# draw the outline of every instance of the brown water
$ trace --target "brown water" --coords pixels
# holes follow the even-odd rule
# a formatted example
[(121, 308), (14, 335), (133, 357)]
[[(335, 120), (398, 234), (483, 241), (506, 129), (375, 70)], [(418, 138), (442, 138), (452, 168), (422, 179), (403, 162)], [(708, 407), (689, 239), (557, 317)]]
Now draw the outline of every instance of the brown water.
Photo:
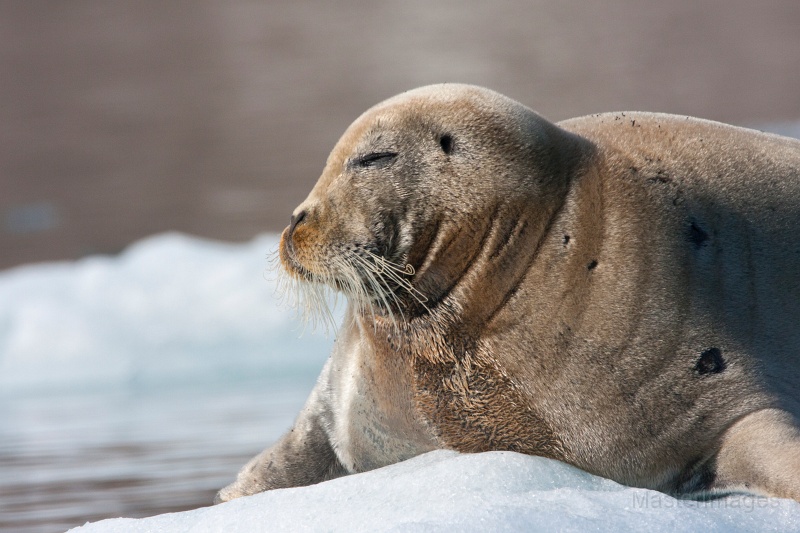
[(210, 505), (215, 491), (232, 480), (243, 463), (287, 430), (312, 386), (313, 376), (287, 385), (271, 386), (255, 383), (222, 386), (202, 385), (122, 391), (100, 391), (64, 394), (48, 393), (15, 398), (0, 395), (0, 531), (21, 533), (60, 532), (85, 523), (111, 517), (141, 517)]

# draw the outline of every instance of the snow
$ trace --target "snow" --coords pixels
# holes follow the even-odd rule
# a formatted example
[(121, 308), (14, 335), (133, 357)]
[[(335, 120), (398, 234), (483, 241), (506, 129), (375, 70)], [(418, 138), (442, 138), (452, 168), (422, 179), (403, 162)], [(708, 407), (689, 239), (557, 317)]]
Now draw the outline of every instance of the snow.
[(306, 531), (391, 532), (486, 531), (666, 532), (696, 531), (717, 532), (771, 531), (780, 532), (800, 531), (800, 504), (792, 501), (739, 495), (708, 502), (677, 500), (654, 491), (628, 488), (552, 460), (506, 452), (463, 455), (448, 451), (437, 451), (375, 471), (345, 477), (308, 487), (277, 490), (236, 500), (217, 506), (141, 519), (111, 519), (69, 530), (74, 533), (108, 533), (293, 532)]
[[(131, 388), (253, 379), (292, 382), (292, 376), (312, 376), (319, 372), (333, 339), (307, 334), (297, 343), (302, 327), (290, 311), (275, 304), (275, 281), (266, 268), (268, 252), (278, 243), (276, 235), (265, 235), (245, 244), (224, 244), (168, 233), (141, 241), (117, 257), (92, 257), (76, 262), (25, 266), (0, 273), (0, 397), (13, 399), (43, 391)], [(792, 501), (738, 495), (708, 502), (680, 501), (653, 491), (625, 487), (552, 460), (504, 452), (469, 455), (440, 451), (371, 472), (350, 476), (309, 487), (273, 491), (211, 507), (141, 519), (109, 519), (70, 530), (75, 532), (340, 531), (559, 531), (800, 531), (800, 504)]]

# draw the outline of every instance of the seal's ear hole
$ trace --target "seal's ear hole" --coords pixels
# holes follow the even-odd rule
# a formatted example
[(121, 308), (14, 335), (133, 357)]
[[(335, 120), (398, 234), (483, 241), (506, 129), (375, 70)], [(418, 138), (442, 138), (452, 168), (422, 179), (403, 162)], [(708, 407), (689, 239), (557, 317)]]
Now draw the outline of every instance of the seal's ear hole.
[(452, 136), (448, 134), (445, 134), (440, 137), (439, 142), (440, 146), (444, 153), (449, 155), (452, 151), (453, 147), (453, 140)]

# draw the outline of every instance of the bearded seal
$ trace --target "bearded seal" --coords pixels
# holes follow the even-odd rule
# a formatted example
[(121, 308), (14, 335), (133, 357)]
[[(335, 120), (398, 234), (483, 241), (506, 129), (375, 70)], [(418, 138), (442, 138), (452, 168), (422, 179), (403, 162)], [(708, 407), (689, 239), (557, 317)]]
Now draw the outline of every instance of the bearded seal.
[(346, 294), (348, 305), (335, 347), (294, 427), (277, 443), (254, 458), (216, 498), (220, 501), (275, 488), (305, 485), (398, 462), (441, 447), (462, 452), (508, 450), (554, 458), (627, 485), (689, 495), (740, 490), (800, 500), (800, 152), (799, 141), (704, 120), (653, 113), (610, 113), (550, 123), (523, 105), (487, 89), (447, 83), (406, 92), (369, 109), (350, 126), (331, 153), (320, 179), (282, 234), (279, 258), (289, 278), (299, 285), (313, 308), (321, 285)]

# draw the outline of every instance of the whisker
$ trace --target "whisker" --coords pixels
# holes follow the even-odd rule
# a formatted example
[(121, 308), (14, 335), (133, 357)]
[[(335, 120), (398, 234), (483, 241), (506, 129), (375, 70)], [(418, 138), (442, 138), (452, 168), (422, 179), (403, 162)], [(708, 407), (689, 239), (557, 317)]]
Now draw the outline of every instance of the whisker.
[(310, 325), (313, 331), (319, 326), (323, 327), (326, 334), (337, 329), (337, 324), (329, 300), (333, 291), (327, 286), (325, 279), (310, 281), (301, 279), (286, 272), (281, 266), (278, 254), (273, 252), (270, 262), (271, 270), (277, 274), (275, 294), (281, 304), (294, 309), (303, 324), (302, 335)]
[(413, 275), (415, 271), (412, 265), (408, 264), (404, 266), (392, 262), (365, 249), (365, 253), (369, 256), (377, 263), (390, 267), (384, 271), (392, 280), (404, 289), (419, 303), (427, 310), (429, 310), (425, 304), (429, 300), (426, 296), (412, 285), (410, 281), (397, 274), (400, 273), (407, 275)]
[(269, 255), (270, 270), (277, 273), (276, 294), (281, 302), (294, 309), (303, 321), (303, 331), (310, 326), (313, 330), (322, 325), (326, 333), (338, 330), (333, 310), (337, 307), (340, 294), (345, 297), (358, 315), (370, 315), (375, 322), (378, 308), (391, 323), (393, 329), (398, 330), (398, 320), (405, 321), (403, 306), (399, 291), (407, 293), (426, 309), (427, 297), (414, 286), (408, 278), (416, 273), (410, 264), (400, 265), (363, 247), (333, 255), (323, 272), (316, 272), (311, 280), (288, 273), (282, 266), (277, 249)]
[[(390, 300), (394, 303), (403, 318), (399, 297), (394, 293), (386, 282), (382, 272), (375, 265), (365, 258), (355, 253), (351, 255), (358, 263), (364, 267), (363, 274), (372, 288), (374, 293), (380, 300), (384, 309), (392, 322), (395, 329), (397, 328), (396, 319), (394, 312), (390, 304)], [(377, 275), (383, 282), (382, 284), (376, 277)]]
[[(384, 272), (379, 269), (373, 263), (357, 254), (352, 254), (352, 257), (357, 261), (365, 268), (364, 275), (368, 277), (368, 279), (376, 292), (381, 296), (388, 292), (391, 296), (395, 296), (388, 286), (382, 285), (375, 277), (376, 275), (385, 281)], [(395, 302), (399, 304), (399, 301), (395, 299)]]

